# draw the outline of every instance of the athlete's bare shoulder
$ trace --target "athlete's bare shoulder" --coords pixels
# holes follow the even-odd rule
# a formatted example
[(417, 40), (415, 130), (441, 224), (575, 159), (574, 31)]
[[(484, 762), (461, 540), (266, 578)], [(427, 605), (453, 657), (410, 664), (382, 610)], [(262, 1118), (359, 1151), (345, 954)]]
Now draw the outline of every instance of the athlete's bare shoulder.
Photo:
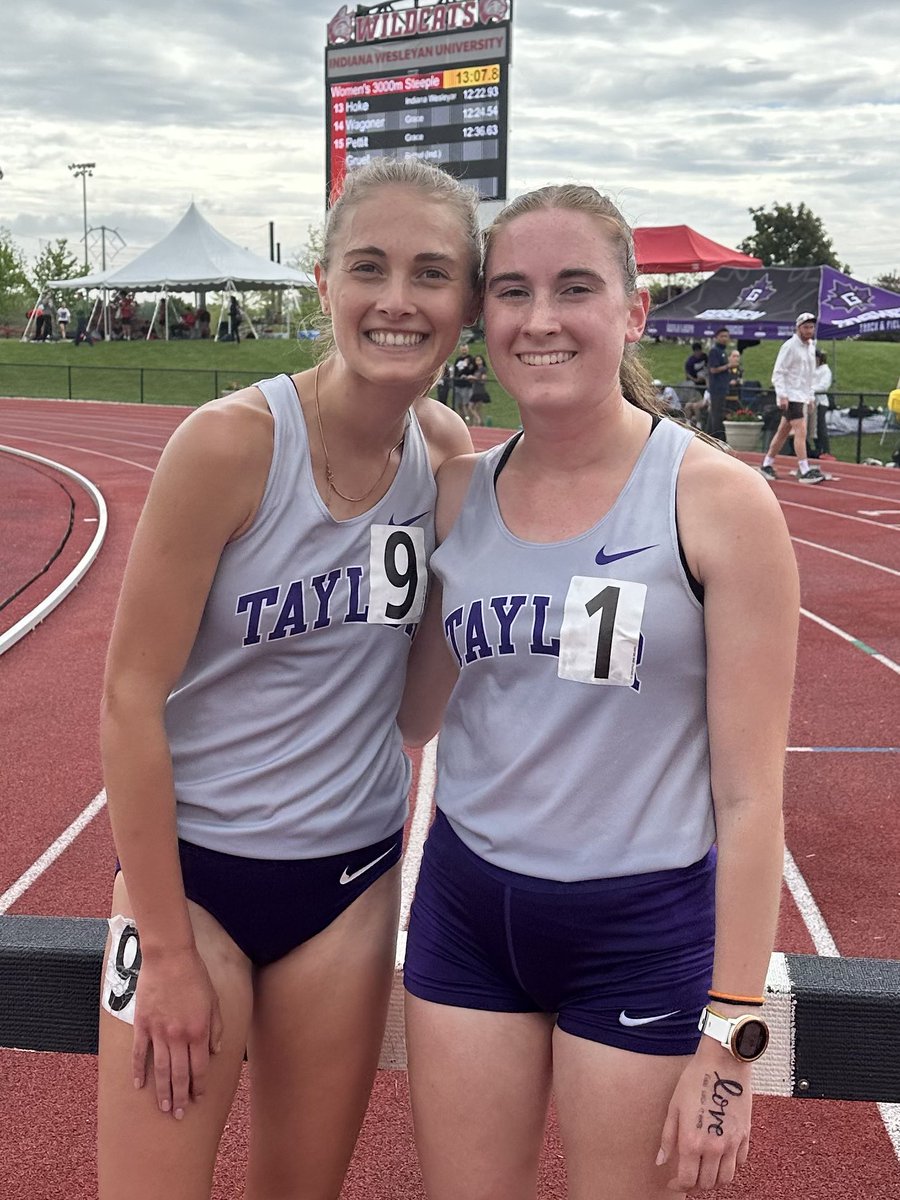
[(438, 497), (436, 512), (436, 531), (438, 542), (443, 541), (457, 519), (469, 488), (474, 470), (482, 455), (470, 452), (446, 460), (437, 475)]
[(182, 455), (200, 455), (208, 467), (221, 459), (246, 467), (258, 456), (268, 460), (271, 456), (274, 423), (264, 397), (256, 386), (251, 386), (209, 402), (193, 412), (176, 431), (169, 445), (177, 445)]
[(257, 387), (249, 387), (211, 402), (196, 410), (177, 428), (165, 448), (157, 469), (153, 491), (181, 491), (199, 485), (203, 497), (236, 515), (233, 537), (244, 530), (252, 519), (264, 489), (271, 463), (274, 440), (274, 421), (262, 394)]
[(438, 469), (445, 460), (472, 452), (472, 443), (468, 428), (458, 414), (448, 407), (424, 395), (415, 401), (413, 408), (428, 446), (433, 471), (437, 474)]
[(705, 578), (711, 562), (726, 559), (735, 554), (752, 560), (760, 541), (772, 540), (787, 541), (786, 524), (778, 502), (770, 486), (757, 471), (728, 452), (695, 438), (687, 448), (678, 479), (677, 510), (679, 535), (691, 569), (700, 580)]
[(756, 470), (740, 460), (730, 451), (711, 444), (696, 435), (687, 448), (679, 476), (679, 492), (688, 491), (702, 499), (721, 488), (727, 489), (726, 494), (719, 497), (720, 501), (734, 497), (738, 490), (744, 503), (767, 494), (771, 500), (771, 489), (768, 484)]

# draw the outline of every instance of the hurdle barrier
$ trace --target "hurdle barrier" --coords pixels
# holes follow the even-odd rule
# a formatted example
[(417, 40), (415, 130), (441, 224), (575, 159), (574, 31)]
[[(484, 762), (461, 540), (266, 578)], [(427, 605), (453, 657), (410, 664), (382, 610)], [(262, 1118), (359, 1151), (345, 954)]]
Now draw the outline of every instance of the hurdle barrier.
[[(900, 1103), (900, 962), (896, 961), (773, 953), (767, 977), (765, 1014), (771, 1031), (770, 1049), (754, 1067), (754, 1086), (756, 1093), (801, 1098)], [(101, 968), (108, 923), (97, 918), (0, 916), (0, 1046), (20, 1050), (96, 1054)], [(399, 933), (394, 981), (380, 1063), (382, 1070), (406, 1068), (402, 974), (406, 933)]]

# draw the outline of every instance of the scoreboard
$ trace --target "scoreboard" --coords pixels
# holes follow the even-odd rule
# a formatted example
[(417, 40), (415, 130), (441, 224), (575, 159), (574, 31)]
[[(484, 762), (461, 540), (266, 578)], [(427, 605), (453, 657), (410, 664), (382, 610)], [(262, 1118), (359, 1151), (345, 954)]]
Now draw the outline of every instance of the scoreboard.
[[(326, 203), (339, 194), (345, 174), (380, 157), (424, 159), (473, 187), (481, 200), (506, 199), (509, 60), (507, 30), (489, 29), (393, 44), (389, 53), (356, 46), (326, 50)], [(356, 72), (352, 68), (410, 61), (435, 62), (433, 67), (400, 73), (396, 70)]]

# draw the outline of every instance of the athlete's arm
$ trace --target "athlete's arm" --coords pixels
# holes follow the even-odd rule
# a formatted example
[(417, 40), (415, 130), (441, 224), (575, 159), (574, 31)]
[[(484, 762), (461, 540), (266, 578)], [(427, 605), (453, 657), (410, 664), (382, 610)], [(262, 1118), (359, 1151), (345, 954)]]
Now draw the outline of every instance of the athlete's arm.
[[(434, 575), (429, 576), (429, 597), (410, 652), (405, 689), (398, 716), (398, 722), (405, 744), (412, 747), (421, 746), (428, 742), (437, 731), (459, 670), (444, 638), (442, 620), (442, 590)], [(438, 474), (438, 497), (435, 520), (437, 545), (443, 541), (455, 522), (467, 490), (476, 459), (474, 455), (468, 454), (447, 461)]]
[[(693, 574), (703, 583), (707, 654), (707, 702), (712, 788), (718, 848), (713, 989), (745, 997), (762, 996), (775, 935), (783, 860), (782, 785), (799, 615), (799, 581), (786, 525), (776, 500), (755, 471), (699, 442), (689, 448), (679, 479), (678, 519), (686, 557)], [(737, 1061), (711, 1038), (704, 1035), (673, 1096), (662, 1142), (663, 1151), (678, 1165), (673, 1185), (680, 1190), (726, 1184), (748, 1153), (750, 1117), (750, 1066)], [(717, 1121), (707, 1120), (717, 1075), (732, 1085), (720, 1135)], [(758, 1009), (725, 1005), (731, 1017)], [(715, 495), (728, 497), (726, 505), (712, 503)]]
[[(175, 432), (160, 460), (132, 544), (110, 642), (101, 714), (101, 749), (111, 824), (132, 910), (141, 941), (142, 967), (136, 1006), (133, 1068), (136, 1082), (145, 1082), (147, 1049), (153, 1044), (158, 1102), (183, 1111), (189, 1095), (202, 1090), (207, 1048), (219, 1039), (217, 1002), (195, 946), (183, 889), (178, 855), (171, 760), (164, 724), (165, 701), (184, 668), (195, 638), (203, 607), (224, 545), (248, 526), (262, 493), (271, 455), (271, 420), (259, 394), (248, 391), (197, 411)], [(172, 1065), (160, 1073), (162, 1062)]]

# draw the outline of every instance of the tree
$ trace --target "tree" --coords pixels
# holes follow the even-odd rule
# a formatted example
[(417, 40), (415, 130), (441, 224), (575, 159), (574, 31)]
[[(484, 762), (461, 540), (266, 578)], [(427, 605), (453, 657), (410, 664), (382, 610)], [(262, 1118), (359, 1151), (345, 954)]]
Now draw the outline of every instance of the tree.
[(875, 278), (874, 282), (876, 286), (896, 293), (900, 293), (900, 272), (895, 272), (886, 273)]
[(60, 238), (54, 243), (48, 242), (34, 262), (32, 272), (35, 288), (39, 292), (49, 280), (76, 279), (82, 272), (81, 261), (70, 251), (67, 238)]
[(765, 266), (829, 266), (848, 273), (850, 268), (839, 262), (820, 218), (816, 217), (803, 202), (795, 210), (791, 204), (773, 203), (769, 212), (762, 207), (749, 209), (755, 228), (755, 233), (743, 241), (738, 249), (760, 258)]
[(26, 265), (24, 257), (7, 229), (0, 227), (0, 320), (22, 319), (28, 303), (28, 295), (31, 290), (26, 271)]
[(321, 225), (309, 225), (307, 229), (307, 241), (304, 248), (291, 254), (287, 260), (287, 265), (306, 272), (312, 277), (316, 263), (320, 261), (324, 252), (325, 226)]

